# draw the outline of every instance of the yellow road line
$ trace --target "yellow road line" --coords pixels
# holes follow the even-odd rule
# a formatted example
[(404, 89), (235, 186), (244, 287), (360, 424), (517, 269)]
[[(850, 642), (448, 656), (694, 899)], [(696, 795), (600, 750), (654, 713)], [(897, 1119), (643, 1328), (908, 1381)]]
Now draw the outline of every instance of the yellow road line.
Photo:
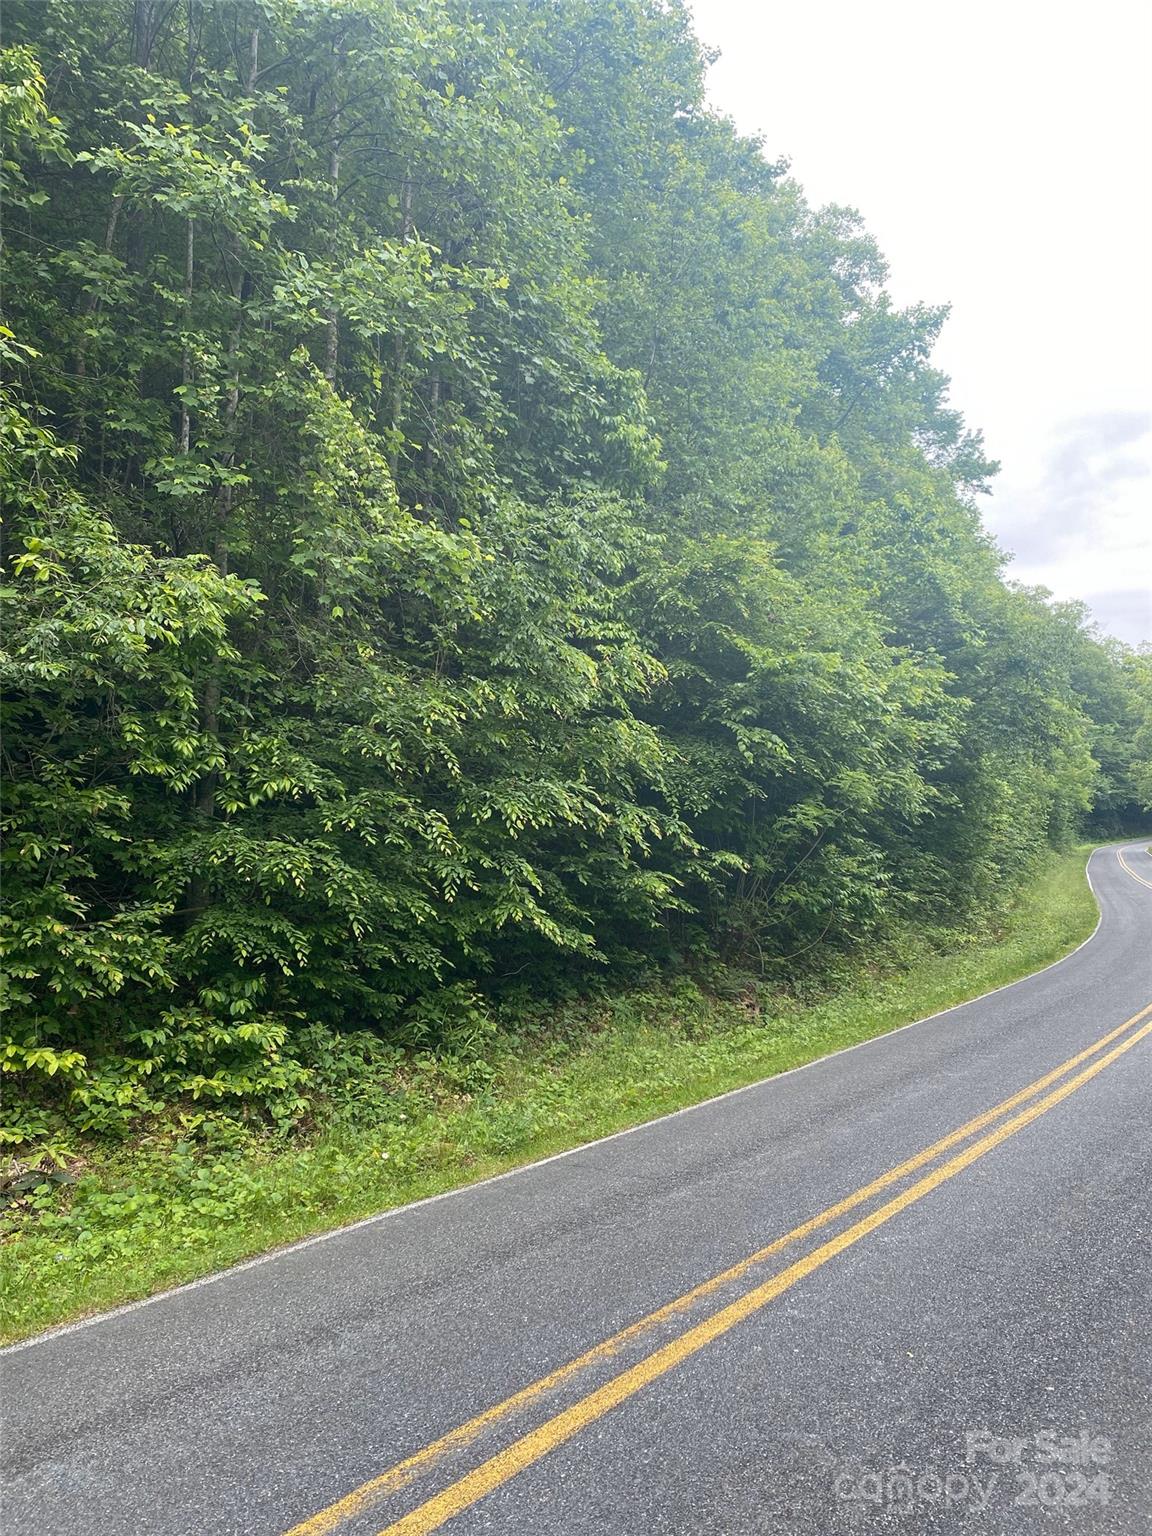
[(852, 1210), (1039, 1093), (1101, 1051), (1152, 1011), (1151, 1003), (1121, 1025), (1018, 1092), (944, 1136), (936, 1142), (731, 1267), (719, 1273), (464, 1423), (291, 1529), (285, 1536), (327, 1536), (347, 1520), (363, 1513), (375, 1503), (407, 1487), (446, 1456), (469, 1445), (486, 1430), (594, 1364), (615, 1356), (623, 1347), (723, 1287), (740, 1278), (772, 1256)]
[(1124, 857), (1122, 850), (1117, 850), (1117, 857), (1119, 862), (1124, 869), (1134, 880), (1152, 890), (1152, 882), (1131, 868)]
[(944, 1163), (880, 1207), (822, 1245), (548, 1421), (380, 1532), (378, 1536), (425, 1536), (578, 1434), (581, 1430), (757, 1312), (807, 1276), (955, 1176), (1087, 1083), (1152, 1031), (1152, 1020), (1074, 1077)]

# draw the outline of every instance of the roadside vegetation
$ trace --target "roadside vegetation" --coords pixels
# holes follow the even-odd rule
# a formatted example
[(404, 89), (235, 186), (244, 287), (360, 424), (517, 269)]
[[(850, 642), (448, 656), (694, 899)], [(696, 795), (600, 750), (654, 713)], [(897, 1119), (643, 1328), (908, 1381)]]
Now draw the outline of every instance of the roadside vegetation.
[(319, 1068), (311, 1122), (289, 1134), (243, 1129), (237, 1120), (177, 1112), (124, 1145), (90, 1142), (62, 1181), (33, 1177), (9, 1198), (7, 1242), (0, 1251), (0, 1339), (12, 1340), (73, 1317), (153, 1293), (298, 1238), (546, 1156), (813, 1060), (1017, 979), (1060, 957), (1091, 934), (1098, 911), (1084, 876), (1085, 848), (1051, 857), (1010, 908), (959, 943), (949, 932), (905, 934), (876, 953), (841, 961), (835, 973), (808, 974), (789, 987), (737, 971), (670, 980), (554, 1008), (518, 1009), (513, 1019), (468, 1047), (383, 1057), (374, 1038), (348, 1037)]
[[(882, 255), (850, 209), (812, 209), (787, 170), (704, 106), (704, 60), (679, 0), (7, 0), (0, 73), (4, 221), (0, 473), (6, 543), (3, 756), (4, 1175), (18, 1327), (146, 1289), (267, 1243), (591, 1134), (804, 1057), (812, 998), (894, 987), (902, 1017), (935, 1005), (925, 955), (966, 956), (1076, 839), (1140, 824), (1152, 802), (1152, 658), (1099, 635), (1084, 608), (1012, 584), (976, 510), (994, 469), (930, 359), (945, 311), (891, 303)], [(1066, 942), (1056, 922), (1041, 928), (1040, 959)], [(812, 1052), (842, 1037), (815, 1022)]]

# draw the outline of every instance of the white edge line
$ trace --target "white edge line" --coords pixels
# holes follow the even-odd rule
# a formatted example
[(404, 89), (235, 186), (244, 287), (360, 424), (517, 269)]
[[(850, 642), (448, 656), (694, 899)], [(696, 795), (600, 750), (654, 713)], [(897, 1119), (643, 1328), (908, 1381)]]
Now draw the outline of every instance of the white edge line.
[(1071, 951), (1045, 967), (982, 994), (789, 1069), (557, 1153), (454, 1188), (370, 1215), (348, 1224), (304, 1238), (182, 1284), (93, 1315), (48, 1329), (31, 1337), (0, 1348), (0, 1358), (127, 1315), (166, 1300), (181, 1295), (414, 1210), (472, 1192), (647, 1129), (651, 1127), (773, 1083), (840, 1056), (886, 1041), (894, 1036), (1032, 980), (1073, 958), (1097, 937), (1104, 917), (1091, 876), (1091, 863), (1096, 854), (1116, 845), (1092, 848), (1085, 865), (1085, 877), (1098, 909), (1097, 922), (1091, 934)]

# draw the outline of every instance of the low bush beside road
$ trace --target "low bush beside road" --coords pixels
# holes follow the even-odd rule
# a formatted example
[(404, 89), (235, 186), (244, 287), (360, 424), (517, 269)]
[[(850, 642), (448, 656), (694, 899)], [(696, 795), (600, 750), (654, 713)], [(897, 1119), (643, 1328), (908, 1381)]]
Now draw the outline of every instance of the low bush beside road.
[(501, 1031), (461, 1036), (453, 1050), (402, 1053), (364, 1035), (330, 1038), (311, 1066), (311, 1111), (291, 1133), (256, 1130), (223, 1113), (189, 1107), (116, 1144), (97, 1140), (61, 1150), (61, 1163), (10, 1169), (1, 1248), (5, 1340), (175, 1285), (301, 1237), (514, 1167), (807, 1062), (1007, 983), (1055, 960), (1090, 935), (1097, 910), (1084, 876), (1085, 848), (1052, 856), (1014, 904), (978, 931), (909, 932), (877, 954), (858, 956), (783, 986), (766, 977), (719, 971), (706, 979), (661, 980), (646, 988), (521, 1013)]

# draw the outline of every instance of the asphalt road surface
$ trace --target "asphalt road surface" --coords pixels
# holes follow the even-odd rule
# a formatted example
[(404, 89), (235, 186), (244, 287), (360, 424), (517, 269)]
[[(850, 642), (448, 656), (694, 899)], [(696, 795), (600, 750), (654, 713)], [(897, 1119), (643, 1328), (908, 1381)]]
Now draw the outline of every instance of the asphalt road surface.
[(450, 1536), (695, 1536), (873, 1531), (1142, 1533), (1152, 1530), (1152, 859), (1135, 845), (1095, 852), (1089, 870), (1103, 914), (1095, 936), (1065, 961), (1005, 990), (800, 1070), (516, 1173), (358, 1226), (4, 1353), (7, 1491), (0, 1510), (2, 1536), (375, 1536), (447, 1531)]

